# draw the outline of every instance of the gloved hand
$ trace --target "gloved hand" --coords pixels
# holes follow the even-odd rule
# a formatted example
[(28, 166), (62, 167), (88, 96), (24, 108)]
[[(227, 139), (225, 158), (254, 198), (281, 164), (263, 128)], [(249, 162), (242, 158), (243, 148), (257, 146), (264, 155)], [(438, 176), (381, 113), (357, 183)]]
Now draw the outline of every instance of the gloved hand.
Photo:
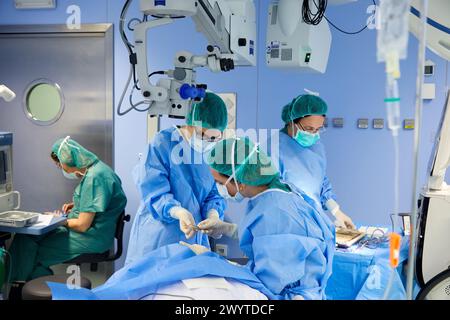
[(331, 199), (330, 199), (326, 202), (326, 206), (329, 211), (336, 217), (336, 219), (335, 223), (337, 227), (343, 227), (349, 229), (356, 229), (356, 228), (352, 221), (350, 217), (345, 214), (340, 208), (340, 206), (335, 200)]
[(352, 219), (339, 209), (336, 213), (335, 217), (337, 222), (345, 227), (345, 228), (350, 229), (356, 229), (356, 228), (352, 220)]
[(305, 300), (303, 296), (299, 295), (295, 295), (292, 299), (293, 300)]
[(237, 229), (237, 225), (225, 222), (220, 219), (218, 214), (215, 210), (210, 214), (209, 214), (207, 219), (203, 221), (198, 224), (198, 228), (203, 232), (209, 236), (215, 239), (220, 239), (224, 235), (231, 237), (236, 237)]
[(185, 235), (187, 239), (188, 239), (192, 238), (195, 234), (195, 221), (192, 214), (187, 210), (181, 207), (173, 207), (170, 211), (170, 215), (175, 219), (179, 220), (180, 229)]
[(203, 254), (203, 253), (211, 251), (208, 248), (201, 245), (195, 244), (189, 244), (185, 242), (181, 241), (179, 243), (184, 246), (188, 247), (190, 249), (197, 255)]

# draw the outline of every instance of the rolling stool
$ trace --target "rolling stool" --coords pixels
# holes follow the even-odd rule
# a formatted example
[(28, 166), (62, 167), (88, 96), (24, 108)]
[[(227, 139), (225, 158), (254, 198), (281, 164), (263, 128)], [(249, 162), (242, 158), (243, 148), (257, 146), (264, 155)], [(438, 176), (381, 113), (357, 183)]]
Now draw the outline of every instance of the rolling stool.
[[(84, 263), (91, 263), (91, 271), (97, 271), (98, 263), (105, 262), (114, 261), (120, 258), (123, 252), (123, 232), (125, 223), (130, 221), (130, 216), (125, 214), (124, 210), (120, 215), (117, 222), (115, 233), (117, 248), (116, 252), (111, 253), (110, 250), (99, 254), (83, 254), (69, 261), (63, 263), (80, 265)], [(52, 300), (51, 291), (45, 282), (67, 283), (67, 278), (71, 275), (54, 275), (37, 278), (26, 283), (22, 290), (22, 300)], [(91, 283), (89, 279), (82, 277), (80, 285), (82, 288), (91, 289)]]
[[(34, 279), (26, 283), (22, 290), (22, 300), (52, 300), (51, 292), (46, 282), (66, 283), (68, 278), (72, 275), (53, 275), (51, 276), (46, 276)], [(89, 279), (81, 277), (80, 286), (82, 288), (91, 289), (91, 283)]]

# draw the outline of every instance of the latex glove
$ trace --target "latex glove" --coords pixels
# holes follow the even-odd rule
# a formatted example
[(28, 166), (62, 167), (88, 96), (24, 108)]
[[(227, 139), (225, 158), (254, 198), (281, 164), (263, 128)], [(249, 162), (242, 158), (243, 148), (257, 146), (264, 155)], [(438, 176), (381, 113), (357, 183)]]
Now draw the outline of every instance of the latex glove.
[(340, 208), (340, 206), (335, 200), (331, 199), (330, 199), (326, 202), (326, 206), (329, 211), (336, 217), (336, 219), (335, 223), (337, 227), (343, 227), (349, 229), (356, 229), (356, 228), (352, 221), (350, 217), (345, 214)]
[(188, 239), (192, 238), (195, 234), (195, 221), (192, 214), (187, 210), (181, 207), (174, 207), (170, 210), (170, 214), (174, 219), (178, 219), (179, 221), (180, 230), (184, 233), (187, 239)]
[(336, 216), (336, 221), (341, 225), (348, 229), (356, 229), (356, 228), (351, 218), (345, 214), (345, 213), (340, 210), (339, 209), (336, 213), (335, 218)]
[(196, 255), (200, 255), (202, 254), (210, 251), (208, 248), (201, 245), (195, 244), (189, 244), (185, 242), (181, 241), (179, 243), (184, 246), (187, 247), (193, 251)]
[(231, 237), (236, 237), (237, 231), (237, 225), (225, 222), (220, 220), (218, 214), (210, 214), (209, 218), (199, 223), (198, 227), (202, 232), (215, 239), (220, 239), (224, 235)]
[(63, 213), (68, 213), (73, 209), (74, 205), (73, 201), (72, 203), (67, 203), (63, 205), (62, 209)]

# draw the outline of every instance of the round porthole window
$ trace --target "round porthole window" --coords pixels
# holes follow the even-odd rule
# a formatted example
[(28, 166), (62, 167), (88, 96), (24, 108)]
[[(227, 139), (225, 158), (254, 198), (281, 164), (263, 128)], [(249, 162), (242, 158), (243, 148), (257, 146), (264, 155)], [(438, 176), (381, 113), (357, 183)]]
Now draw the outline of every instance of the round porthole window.
[(60, 85), (44, 79), (40, 79), (29, 85), (24, 96), (24, 110), (26, 115), (30, 120), (39, 125), (50, 125), (56, 122), (61, 116), (64, 110), (64, 100)]

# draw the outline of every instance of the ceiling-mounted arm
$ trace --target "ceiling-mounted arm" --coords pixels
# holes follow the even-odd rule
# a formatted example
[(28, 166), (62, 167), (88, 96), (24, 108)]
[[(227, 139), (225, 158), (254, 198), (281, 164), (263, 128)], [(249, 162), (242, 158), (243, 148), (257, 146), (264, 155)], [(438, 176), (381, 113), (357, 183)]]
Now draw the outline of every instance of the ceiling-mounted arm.
[[(130, 44), (123, 31), (124, 43), (128, 48), (132, 65), (127, 86), (131, 83), (131, 79), (134, 74), (135, 79), (130, 96), (130, 109), (121, 113), (120, 108), (126, 91), (122, 94), (118, 111), (119, 115), (123, 115), (132, 110), (143, 111), (148, 111), (150, 116), (167, 115), (171, 117), (181, 118), (185, 117), (194, 101), (201, 101), (205, 94), (206, 85), (197, 83), (195, 69), (199, 67), (206, 67), (213, 72), (225, 72), (233, 70), (235, 66), (247, 66), (256, 65), (256, 15), (253, 0), (140, 0), (140, 9), (145, 15), (144, 21), (134, 26), (134, 45)], [(167, 70), (150, 73), (148, 69), (147, 52), (147, 32), (153, 28), (172, 23), (175, 18), (192, 17), (197, 26), (197, 30), (205, 35), (209, 41), (208, 52), (203, 56), (195, 56), (188, 52), (179, 52), (176, 57), (175, 64), (175, 70)], [(141, 89), (144, 100), (137, 103), (132, 102), (134, 88)], [(159, 79), (156, 85), (151, 84), (149, 77), (155, 74), (163, 74), (167, 76)], [(127, 0), (121, 15), (121, 21), (125, 20), (126, 13), (132, 0)], [(136, 109), (140, 105), (147, 105), (147, 109)], [(148, 16), (155, 18), (147, 22)]]
[(196, 25), (197, 31), (205, 35), (209, 44), (218, 47), (222, 54), (233, 54), (234, 64), (241, 66), (256, 66), (256, 10), (253, 0), (166, 0), (162, 1), (148, 0), (141, 0), (140, 5), (140, 9), (145, 14), (160, 18), (168, 18), (191, 17)]
[(197, 31), (203, 33), (206, 37), (211, 45), (217, 46), (223, 54), (234, 54), (233, 59), (236, 66), (256, 66), (256, 10), (253, 0), (198, 0), (199, 6), (196, 14), (192, 17), (197, 27)]
[(168, 93), (166, 89), (164, 88), (152, 85), (149, 79), (149, 74), (147, 56), (147, 32), (151, 29), (160, 26), (169, 24), (173, 22), (173, 20), (169, 18), (162, 18), (136, 24), (135, 29), (134, 28), (136, 61), (133, 62), (137, 64), (136, 70), (140, 88), (144, 97), (149, 100), (158, 102), (166, 100)]

